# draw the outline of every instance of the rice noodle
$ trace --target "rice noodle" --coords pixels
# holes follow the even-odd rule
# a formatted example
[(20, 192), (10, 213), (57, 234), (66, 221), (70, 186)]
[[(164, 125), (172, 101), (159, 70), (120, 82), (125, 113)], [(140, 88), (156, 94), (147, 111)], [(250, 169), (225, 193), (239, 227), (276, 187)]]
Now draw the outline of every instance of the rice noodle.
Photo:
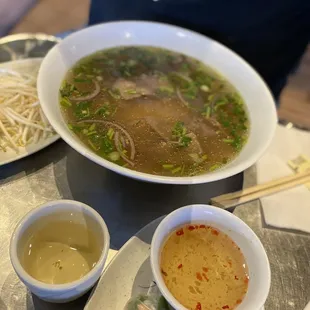
[(0, 67), (0, 152), (10, 149), (19, 152), (19, 148), (39, 141), (55, 134), (52, 128), (46, 119), (41, 109), (37, 94), (36, 83), (39, 64), (34, 64), (30, 67), (21, 68), (17, 71)]
[(93, 85), (94, 83), (95, 87), (94, 91), (90, 94), (85, 96), (75, 97), (70, 97), (70, 100), (79, 101), (80, 101), (90, 100), (97, 96), (100, 92), (100, 87), (99, 83), (95, 80), (93, 80)]
[(131, 149), (130, 159), (133, 160), (134, 160), (135, 155), (136, 151), (135, 150), (135, 146), (134, 141), (128, 132), (124, 128), (117, 124), (109, 121), (101, 120), (83, 120), (85, 121), (80, 121), (77, 123), (100, 123), (104, 124), (108, 126), (116, 127), (118, 129), (125, 135), (129, 142)]

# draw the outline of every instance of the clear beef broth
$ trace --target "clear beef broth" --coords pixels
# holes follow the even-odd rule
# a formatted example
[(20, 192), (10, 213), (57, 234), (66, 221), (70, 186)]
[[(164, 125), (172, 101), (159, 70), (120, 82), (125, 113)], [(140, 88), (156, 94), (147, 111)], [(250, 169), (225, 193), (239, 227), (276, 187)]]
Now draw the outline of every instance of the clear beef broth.
[(142, 47), (122, 47), (98, 52), (79, 61), (67, 74), (60, 91), (60, 103), (69, 128), (91, 149), (99, 155), (119, 165), (143, 172), (169, 176), (186, 176), (199, 174), (215, 170), (232, 160), (241, 149), (246, 141), (248, 133), (248, 119), (242, 99), (233, 87), (224, 79), (198, 61), (186, 56), (158, 48)]

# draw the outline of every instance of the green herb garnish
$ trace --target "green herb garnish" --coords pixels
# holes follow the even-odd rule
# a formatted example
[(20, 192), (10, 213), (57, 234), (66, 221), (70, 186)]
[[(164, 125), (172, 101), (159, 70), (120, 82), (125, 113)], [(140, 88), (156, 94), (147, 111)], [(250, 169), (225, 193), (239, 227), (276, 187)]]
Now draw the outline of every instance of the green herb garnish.
[(107, 134), (108, 137), (111, 141), (114, 135), (114, 129), (113, 128), (109, 128)]
[(172, 170), (171, 169), (172, 174), (175, 174), (181, 171), (182, 169), (182, 167), (180, 166), (178, 167), (177, 167)]
[(169, 170), (175, 167), (174, 166), (173, 164), (164, 164), (161, 166), (165, 169)]
[(113, 144), (109, 138), (108, 136), (104, 136), (101, 141), (100, 149), (103, 153), (107, 155), (107, 154), (111, 153), (114, 149)]
[(186, 147), (191, 143), (192, 139), (192, 138), (187, 135), (187, 130), (184, 124), (184, 123), (179, 121), (178, 123), (177, 121), (172, 130), (172, 137), (173, 139), (178, 141), (179, 145), (183, 147)]
[(210, 173), (211, 172), (219, 168), (220, 168), (221, 165), (219, 164), (215, 164), (209, 168)]
[(126, 93), (131, 94), (137, 94), (137, 90), (133, 89), (128, 89), (130, 90), (126, 90)]
[(116, 108), (112, 105), (110, 103), (106, 102), (95, 111), (95, 114), (101, 116), (106, 117), (110, 116), (115, 112)]
[(211, 114), (211, 108), (209, 104), (205, 104), (203, 110), (202, 114), (205, 118), (209, 118)]
[(170, 96), (174, 94), (175, 92), (174, 88), (170, 87), (162, 86), (160, 87), (155, 91), (160, 95)]
[(82, 101), (80, 102), (74, 106), (74, 112), (75, 116), (79, 119), (82, 119), (90, 116), (90, 109), (89, 109), (91, 102), (89, 101)]
[(60, 99), (60, 103), (63, 107), (67, 108), (72, 106), (72, 104), (68, 98), (67, 97), (63, 97)]
[(72, 84), (69, 83), (65, 80), (62, 84), (61, 88), (60, 89), (60, 93), (62, 97), (70, 97), (72, 94), (76, 89), (76, 87)]

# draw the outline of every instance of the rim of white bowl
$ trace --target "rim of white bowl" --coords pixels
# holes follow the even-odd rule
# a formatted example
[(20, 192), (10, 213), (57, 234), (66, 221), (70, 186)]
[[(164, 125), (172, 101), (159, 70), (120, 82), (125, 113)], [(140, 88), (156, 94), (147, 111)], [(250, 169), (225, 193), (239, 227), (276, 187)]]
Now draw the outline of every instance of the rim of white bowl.
[[(110, 245), (110, 237), (106, 223), (97, 211), (84, 203), (72, 200), (54, 200), (56, 201), (51, 201), (35, 208), (27, 213), (18, 223), (12, 235), (10, 242), (10, 257), (12, 265), (18, 276), (28, 284), (39, 289), (53, 292), (68, 291), (74, 289), (94, 276), (101, 268), (103, 269), (108, 253)], [(59, 205), (65, 205), (73, 207), (78, 207), (86, 211), (89, 216), (93, 217), (93, 219), (99, 223), (103, 233), (104, 243), (100, 257), (95, 267), (88, 272), (85, 276), (78, 280), (63, 284), (48, 284), (37, 280), (27, 273), (20, 263), (17, 252), (17, 246), (21, 236), (21, 232), (29, 220), (30, 221), (35, 216), (47, 209), (53, 208)], [(45, 215), (41, 214), (34, 221), (34, 222)], [(31, 222), (27, 227), (31, 226), (33, 222)], [(55, 213), (60, 211), (55, 209)]]
[[(173, 217), (180, 212), (184, 211), (186, 209), (201, 208), (205, 210), (211, 210), (223, 215), (229, 218), (229, 220), (239, 224), (247, 229), (251, 237), (259, 247), (259, 250), (261, 254), (260, 258), (264, 260), (266, 267), (265, 271), (266, 281), (265, 291), (263, 295), (262, 301), (260, 305), (257, 305), (257, 309), (260, 309), (264, 304), (268, 296), (270, 288), (271, 282), (271, 273), (269, 260), (266, 252), (260, 240), (253, 230), (243, 221), (232, 213), (228, 211), (210, 205), (202, 204), (192, 204), (177, 209), (166, 216), (160, 223), (157, 227), (154, 233), (151, 244), (151, 252), (150, 256), (151, 266), (152, 271), (155, 281), (161, 292), (170, 305), (176, 309), (181, 310), (187, 310), (172, 294), (168, 289), (164, 282), (163, 278), (160, 271), (159, 260), (160, 248), (156, 249), (154, 248), (154, 244), (156, 241), (160, 232), (165, 226), (169, 219)], [(251, 242), (249, 242), (249, 246), (251, 246)]]
[[(194, 176), (181, 177), (163, 176), (146, 173), (123, 167), (109, 161), (97, 155), (81, 142), (77, 142), (71, 138), (71, 133), (69, 128), (63, 129), (59, 123), (53, 121), (49, 114), (48, 108), (45, 104), (41, 104), (44, 113), (50, 123), (63, 140), (78, 152), (92, 161), (108, 169), (125, 176), (145, 181), (156, 183), (185, 185), (192, 184), (198, 184), (211, 182), (227, 178), (237, 174), (245, 170), (254, 164), (263, 154), (269, 146), (271, 142), (275, 132), (278, 119), (274, 99), (268, 86), (264, 80), (252, 66), (239, 55), (224, 45), (208, 37), (188, 29), (168, 24), (148, 21), (124, 20), (126, 21), (116, 21), (99, 24), (79, 30), (69, 35), (59, 43), (54, 46), (48, 53), (43, 60), (39, 71), (37, 87), (40, 101), (44, 96), (41, 92), (41, 77), (43, 74), (44, 68), (48, 61), (49, 57), (52, 57), (62, 45), (66, 45), (65, 41), (74, 39), (82, 34), (90, 32), (94, 29), (104, 27), (112, 27), (115, 25), (123, 24), (124, 26), (134, 24), (159, 26), (172, 29), (186, 33), (192, 36), (196, 36), (202, 40), (207, 40), (227, 51), (254, 75), (262, 84), (262, 89), (270, 102), (270, 115), (273, 123), (271, 126), (269, 134), (263, 146), (259, 151), (253, 154), (236, 166), (227, 168), (224, 166), (216, 171)], [(242, 151), (241, 151), (231, 162), (237, 159)]]

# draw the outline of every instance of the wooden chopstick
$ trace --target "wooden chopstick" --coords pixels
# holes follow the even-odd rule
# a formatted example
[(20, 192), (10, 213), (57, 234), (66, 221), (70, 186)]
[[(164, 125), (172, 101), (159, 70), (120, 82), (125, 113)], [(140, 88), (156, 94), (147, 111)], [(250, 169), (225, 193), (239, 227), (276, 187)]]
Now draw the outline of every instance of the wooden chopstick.
[(224, 209), (232, 207), (266, 196), (303, 184), (310, 182), (310, 170), (305, 172), (296, 174), (284, 177), (277, 179), (261, 184), (245, 189), (235, 192), (211, 198), (211, 204), (218, 207), (224, 208)]

